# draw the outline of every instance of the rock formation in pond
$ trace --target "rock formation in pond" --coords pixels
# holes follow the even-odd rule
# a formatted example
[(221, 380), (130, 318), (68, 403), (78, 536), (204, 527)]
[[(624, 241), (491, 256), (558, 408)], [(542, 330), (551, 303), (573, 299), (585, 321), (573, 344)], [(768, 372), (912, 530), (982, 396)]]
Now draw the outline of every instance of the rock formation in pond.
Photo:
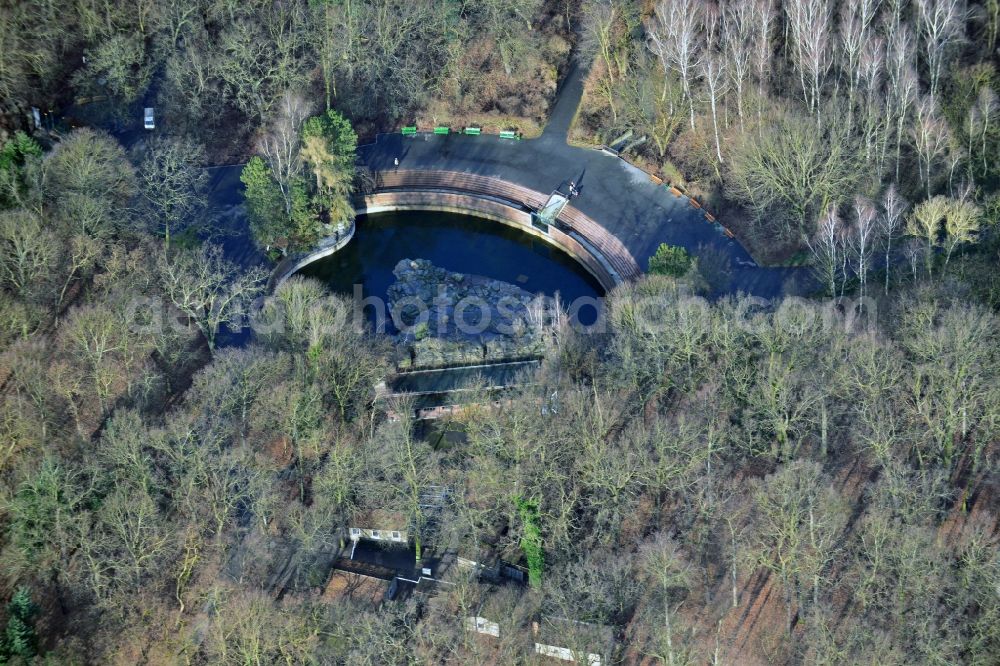
[(423, 259), (404, 259), (396, 265), (393, 272), (397, 280), (387, 289), (388, 302), (394, 325), (400, 332), (397, 336), (397, 364), (399, 368), (438, 367), (449, 365), (535, 358), (542, 356), (553, 335), (551, 323), (555, 303), (552, 298), (534, 295), (514, 285), (480, 276), (449, 272)]

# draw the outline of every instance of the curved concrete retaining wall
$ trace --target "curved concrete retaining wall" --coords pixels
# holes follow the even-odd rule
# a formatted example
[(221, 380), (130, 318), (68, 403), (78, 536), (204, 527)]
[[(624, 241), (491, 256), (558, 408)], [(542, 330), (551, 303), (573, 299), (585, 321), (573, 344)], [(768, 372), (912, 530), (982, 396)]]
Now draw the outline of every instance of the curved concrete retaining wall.
[[(451, 192), (478, 195), (522, 208), (539, 209), (548, 200), (548, 195), (498, 178), (462, 172), (423, 170), (393, 170), (374, 173), (374, 192), (401, 191), (420, 191)], [(617, 281), (635, 279), (643, 272), (632, 255), (621, 241), (597, 222), (584, 214), (570, 204), (565, 207), (557, 220), (570, 229), (570, 235), (577, 235), (584, 246), (619, 277)]]
[(377, 193), (364, 197), (363, 205), (357, 208), (358, 214), (371, 214), (394, 211), (419, 210), (449, 212), (468, 214), (498, 222), (540, 239), (567, 253), (585, 268), (605, 290), (609, 291), (625, 280), (598, 253), (590, 251), (575, 238), (551, 226), (548, 234), (533, 226), (531, 213), (508, 204), (485, 198), (480, 195), (430, 191), (397, 191)]
[[(618, 239), (599, 224), (571, 206), (566, 206), (558, 219), (565, 229), (550, 226), (547, 233), (533, 226), (530, 209), (538, 209), (546, 202), (548, 195), (495, 178), (458, 172), (394, 170), (375, 174), (373, 191), (356, 199), (356, 211), (359, 215), (394, 211), (417, 210), (440, 211), (474, 215), (510, 226), (559, 248), (577, 261), (608, 291), (621, 283), (640, 276), (641, 270), (632, 255)], [(340, 249), (353, 237), (354, 229), (352, 224), (349, 234), (308, 254), (283, 261), (276, 269), (269, 286), (273, 289), (301, 268)]]
[(287, 257), (277, 265), (268, 283), (267, 290), (270, 294), (296, 272), (309, 264), (326, 257), (342, 249), (353, 237), (357, 226), (353, 222), (345, 233), (322, 239), (314, 250), (306, 254)]

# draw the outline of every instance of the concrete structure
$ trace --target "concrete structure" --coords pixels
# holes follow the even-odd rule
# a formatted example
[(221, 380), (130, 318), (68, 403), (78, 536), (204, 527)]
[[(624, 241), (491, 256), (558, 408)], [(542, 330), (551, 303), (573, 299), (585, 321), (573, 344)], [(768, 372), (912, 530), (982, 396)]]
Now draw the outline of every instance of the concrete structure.
[[(638, 263), (618, 241), (594, 221), (569, 206), (563, 206), (555, 224), (540, 228), (532, 223), (532, 212), (544, 205), (547, 197), (541, 193), (497, 180), (447, 172), (417, 172), (397, 171), (378, 179), (375, 189), (356, 198), (355, 205), (358, 216), (406, 210), (451, 212), (471, 215), (513, 227), (560, 249), (575, 259), (607, 290), (626, 280), (636, 278), (641, 272)], [(349, 243), (355, 233), (355, 223), (344, 232), (321, 240), (314, 250), (285, 258), (275, 269), (268, 287), (273, 290), (306, 265), (335, 253)]]
[[(610, 651), (613, 645), (612, 632), (606, 627), (543, 617), (540, 622), (533, 622), (531, 629), (534, 639), (533, 646), (535, 654), (552, 659), (591, 666), (601, 666), (606, 661), (602, 653), (606, 650)], [(501, 630), (500, 624), (486, 617), (475, 615), (464, 618), (463, 626), (466, 631), (496, 638), (500, 638)], [(586, 637), (583, 642), (590, 647), (586, 649), (574, 649), (565, 646), (566, 635), (560, 635), (560, 630), (576, 634), (579, 627), (587, 628)], [(574, 640), (579, 641), (581, 636), (574, 636)], [(601, 651), (595, 653), (594, 648)]]
[(535, 652), (540, 655), (564, 661), (585, 663), (589, 666), (601, 666), (603, 662), (600, 655), (596, 653), (578, 654), (568, 648), (544, 644), (535, 642)]
[[(507, 143), (495, 137), (444, 136), (410, 137), (380, 134), (375, 144), (359, 147), (359, 158), (372, 175), (376, 186), (366, 196), (367, 211), (416, 209), (491, 214), (480, 204), (469, 208), (469, 201), (456, 198), (449, 204), (434, 196), (435, 180), (442, 183), (440, 190), (456, 197), (471, 195), (488, 201), (496, 197), (500, 203), (521, 203), (525, 213), (542, 208), (547, 198), (544, 193), (581, 173), (586, 176), (577, 179), (580, 194), (558, 216), (586, 255), (589, 243), (611, 261), (602, 244), (616, 244), (615, 256), (628, 257), (629, 270), (619, 270), (619, 279), (632, 279), (644, 270), (660, 243), (683, 247), (696, 256), (711, 249), (725, 261), (726, 278), (720, 293), (742, 292), (769, 298), (782, 295), (789, 278), (807, 279), (802, 268), (760, 268), (742, 246), (711, 215), (678, 190), (667, 187), (611, 153), (563, 145), (555, 152), (545, 138)], [(394, 201), (378, 196), (391, 194), (401, 197)], [(492, 183), (491, 191), (483, 191), (483, 183)], [(525, 196), (511, 196), (515, 189)], [(400, 159), (399, 169), (395, 168), (394, 159)], [(528, 226), (521, 222), (521, 228), (530, 233)]]
[(540, 228), (533, 223), (532, 213), (545, 205), (549, 197), (540, 191), (513, 184), (500, 179), (447, 171), (417, 171), (400, 170), (375, 175), (373, 189), (358, 199), (358, 214), (405, 210), (431, 210), (469, 214), (508, 225), (557, 247), (574, 258), (607, 290), (624, 281), (634, 279), (642, 273), (640, 265), (624, 245), (600, 224), (570, 205), (561, 207), (556, 223)]
[[(697, 202), (618, 157), (614, 151), (567, 145), (567, 134), (582, 97), (585, 69), (574, 66), (566, 77), (541, 138), (512, 141), (496, 136), (437, 135), (429, 129), (404, 136), (398, 133), (378, 135), (373, 143), (359, 147), (359, 162), (377, 178), (375, 193), (387, 190), (394, 174), (446, 172), (484, 178), (534, 192), (550, 192), (573, 181), (579, 193), (568, 207), (600, 228), (582, 232), (578, 242), (594, 241), (596, 232), (613, 238), (631, 255), (634, 266), (643, 271), (660, 243), (683, 247), (696, 256), (711, 248), (728, 263), (720, 293), (742, 292), (768, 298), (781, 296), (789, 279), (809, 280), (802, 268), (759, 268), (744, 248)], [(533, 206), (536, 210), (543, 205), (547, 196)], [(635, 275), (623, 273), (619, 276), (629, 279)]]
[[(439, 133), (432, 130), (377, 135), (375, 142), (358, 148), (358, 160), (371, 185), (355, 202), (359, 215), (402, 210), (433, 210), (471, 214), (512, 226), (561, 248), (575, 258), (607, 289), (639, 276), (661, 243), (683, 247), (695, 255), (713, 250), (714, 261), (723, 260), (720, 293), (745, 293), (770, 298), (784, 294), (788, 280), (810, 281), (803, 268), (760, 268), (728, 230), (692, 198), (621, 159), (613, 150), (568, 146), (565, 138), (581, 98), (584, 72), (574, 67), (568, 75), (541, 138), (513, 142), (498, 136)], [(532, 224), (532, 213), (545, 209), (551, 193), (566, 190), (571, 182), (576, 195), (553, 209), (556, 225)]]
[(275, 268), (268, 283), (268, 292), (271, 293), (290, 277), (305, 266), (318, 260), (331, 255), (346, 246), (354, 236), (356, 227), (353, 220), (349, 226), (332, 236), (321, 239), (314, 249), (308, 252), (285, 257)]
[(499, 624), (482, 617), (476, 616), (471, 616), (466, 618), (465, 625), (466, 630), (498, 638), (500, 634), (500, 629)]
[(396, 543), (408, 543), (408, 532), (405, 530), (364, 528), (358, 527), (351, 527), (349, 530), (349, 536), (352, 541), (356, 542), (363, 538), (376, 541), (384, 541)]
[(538, 621), (532, 623), (532, 632), (534, 639), (534, 646), (536, 654), (573, 663), (581, 663), (590, 666), (601, 666), (614, 649), (614, 633), (612, 627), (548, 616), (542, 616)]

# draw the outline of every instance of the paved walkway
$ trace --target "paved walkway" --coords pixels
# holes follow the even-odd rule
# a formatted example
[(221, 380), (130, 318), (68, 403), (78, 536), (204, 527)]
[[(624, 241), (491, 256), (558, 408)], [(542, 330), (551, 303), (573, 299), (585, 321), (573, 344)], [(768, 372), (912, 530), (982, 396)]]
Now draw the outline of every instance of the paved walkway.
[(557, 99), (539, 141), (546, 143), (551, 143), (557, 148), (564, 145), (583, 95), (584, 81), (586, 77), (587, 69), (579, 66), (575, 58), (557, 93)]
[(719, 248), (728, 260), (730, 278), (723, 292), (742, 292), (769, 298), (781, 295), (789, 278), (803, 275), (802, 269), (756, 267), (749, 255), (739, 243), (720, 234), (705, 218), (702, 211), (691, 206), (687, 198), (673, 196), (667, 187), (653, 184), (648, 175), (615, 156), (597, 150), (570, 146), (565, 140), (582, 95), (585, 69), (575, 64), (566, 76), (548, 124), (539, 138), (521, 141), (502, 139), (492, 135), (470, 136), (455, 134), (440, 137), (428, 133), (409, 138), (396, 134), (379, 135), (374, 143), (359, 147), (360, 161), (375, 171), (394, 170), (394, 159), (399, 159), (399, 169), (448, 170), (499, 178), (542, 192), (549, 192), (573, 180), (581, 192), (571, 205), (600, 223), (624, 244), (643, 268), (660, 243), (682, 246), (694, 254), (709, 246)]

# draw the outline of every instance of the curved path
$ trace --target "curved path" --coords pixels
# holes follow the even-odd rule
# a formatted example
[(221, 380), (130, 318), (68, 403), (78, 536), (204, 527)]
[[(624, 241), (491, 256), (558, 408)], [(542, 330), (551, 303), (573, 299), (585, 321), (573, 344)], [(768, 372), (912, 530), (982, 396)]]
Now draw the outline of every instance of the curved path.
[(377, 181), (387, 181), (394, 171), (450, 171), (498, 179), (538, 192), (547, 193), (574, 180), (581, 193), (570, 205), (619, 240), (643, 270), (661, 242), (681, 246), (696, 255), (706, 247), (717, 247), (729, 263), (729, 279), (721, 292), (742, 292), (769, 298), (782, 295), (787, 279), (802, 274), (802, 269), (757, 267), (741, 244), (719, 233), (698, 208), (693, 207), (687, 197), (673, 195), (667, 187), (653, 183), (647, 174), (608, 152), (567, 145), (565, 138), (582, 96), (584, 68), (574, 65), (565, 79), (549, 122), (540, 138), (517, 141), (491, 135), (469, 136), (458, 134), (440, 136), (422, 132), (413, 138), (390, 133), (379, 135), (374, 143), (358, 147), (360, 162), (374, 172)]

